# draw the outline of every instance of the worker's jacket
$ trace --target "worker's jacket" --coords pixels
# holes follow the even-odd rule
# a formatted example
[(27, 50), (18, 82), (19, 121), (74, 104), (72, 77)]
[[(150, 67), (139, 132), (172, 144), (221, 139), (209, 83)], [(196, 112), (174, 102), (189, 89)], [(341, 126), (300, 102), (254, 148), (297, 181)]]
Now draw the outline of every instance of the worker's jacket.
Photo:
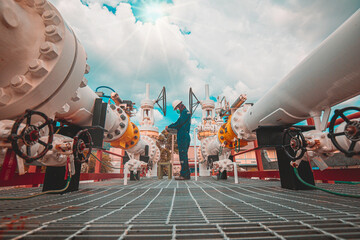
[(177, 140), (178, 146), (179, 148), (188, 147), (190, 143), (190, 134), (189, 134), (191, 122), (191, 116), (188, 110), (185, 107), (185, 109), (181, 111), (180, 116), (176, 122), (168, 126), (168, 128), (172, 128), (177, 130)]

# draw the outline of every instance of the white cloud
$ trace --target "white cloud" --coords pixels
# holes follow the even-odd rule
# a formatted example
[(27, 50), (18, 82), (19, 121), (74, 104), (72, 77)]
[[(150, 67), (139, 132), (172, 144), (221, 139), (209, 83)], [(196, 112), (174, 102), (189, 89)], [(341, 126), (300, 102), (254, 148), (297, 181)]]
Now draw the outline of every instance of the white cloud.
[(155, 109), (154, 110), (154, 114), (155, 124), (157, 121), (161, 121), (164, 117), (163, 115), (159, 110)]
[[(160, 19), (155, 24), (136, 22), (130, 4), (125, 1), (105, 0), (87, 0), (88, 7), (79, 1), (51, 0), (75, 32), (87, 52), (91, 70), (87, 77), (92, 88), (101, 85), (109, 85), (119, 92), (121, 98), (135, 101), (138, 107), (144, 92), (146, 82), (151, 83), (151, 96), (158, 94), (164, 85), (167, 89), (167, 100), (169, 104), (175, 99), (181, 99), (187, 104), (189, 87), (191, 87), (200, 100), (204, 98), (204, 83), (210, 83), (210, 91), (213, 96), (222, 95), (233, 101), (242, 93), (246, 93), (250, 102), (255, 102), (278, 81), (280, 80), (306, 56), (326, 37), (351, 15), (360, 5), (358, 0), (309, 0), (273, 1), (233, 0), (221, 1), (199, 0), (176, 0), (166, 10), (168, 16)], [(116, 8), (115, 15), (102, 6), (103, 3)], [(169, 123), (156, 114), (162, 124)], [(183, 35), (180, 30), (187, 31), (190, 35)]]

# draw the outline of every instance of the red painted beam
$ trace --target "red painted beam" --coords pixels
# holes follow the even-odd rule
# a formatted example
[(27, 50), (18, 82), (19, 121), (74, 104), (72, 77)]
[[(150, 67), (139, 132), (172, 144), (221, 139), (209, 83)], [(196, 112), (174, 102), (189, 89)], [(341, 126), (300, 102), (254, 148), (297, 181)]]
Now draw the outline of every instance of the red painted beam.
[(42, 184), (44, 180), (45, 173), (25, 173), (27, 174), (21, 175), (15, 174), (10, 180), (6, 181), (0, 181), (0, 185), (1, 187), (8, 186), (25, 185), (29, 185)]
[(320, 180), (339, 181), (360, 181), (360, 168), (349, 168), (347, 169), (328, 169), (323, 171), (317, 170), (313, 171), (315, 181), (316, 180)]

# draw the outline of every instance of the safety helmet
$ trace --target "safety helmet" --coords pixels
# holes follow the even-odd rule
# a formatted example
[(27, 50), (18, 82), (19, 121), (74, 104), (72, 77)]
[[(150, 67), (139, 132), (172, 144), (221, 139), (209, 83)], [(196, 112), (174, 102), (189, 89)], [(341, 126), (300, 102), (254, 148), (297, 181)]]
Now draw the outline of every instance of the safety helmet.
[(176, 107), (181, 103), (183, 102), (179, 100), (174, 100), (172, 104), (174, 111)]

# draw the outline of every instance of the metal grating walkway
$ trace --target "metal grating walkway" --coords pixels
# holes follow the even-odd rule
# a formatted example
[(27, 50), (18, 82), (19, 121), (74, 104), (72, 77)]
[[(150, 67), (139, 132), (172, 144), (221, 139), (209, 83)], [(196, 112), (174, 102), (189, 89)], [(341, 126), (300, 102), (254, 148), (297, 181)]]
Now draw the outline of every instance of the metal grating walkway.
[[(217, 181), (210, 177), (193, 181), (158, 180), (145, 178), (137, 182), (129, 182), (129, 186), (123, 186), (120, 179), (93, 183), (81, 184), (79, 191), (61, 195), (46, 195), (32, 199), (17, 201), (0, 201), (0, 240), (5, 239), (307, 239), (360, 239), (360, 200), (330, 195), (317, 190), (309, 191), (294, 191), (281, 188), (279, 181), (268, 181), (241, 179), (239, 184), (234, 184), (232, 178), (226, 181)], [(317, 184), (325, 188), (345, 193), (360, 194), (360, 186), (352, 185), (343, 185)], [(18, 189), (0, 188), (1, 196), (26, 195), (41, 190), (37, 188), (30, 188)]]

